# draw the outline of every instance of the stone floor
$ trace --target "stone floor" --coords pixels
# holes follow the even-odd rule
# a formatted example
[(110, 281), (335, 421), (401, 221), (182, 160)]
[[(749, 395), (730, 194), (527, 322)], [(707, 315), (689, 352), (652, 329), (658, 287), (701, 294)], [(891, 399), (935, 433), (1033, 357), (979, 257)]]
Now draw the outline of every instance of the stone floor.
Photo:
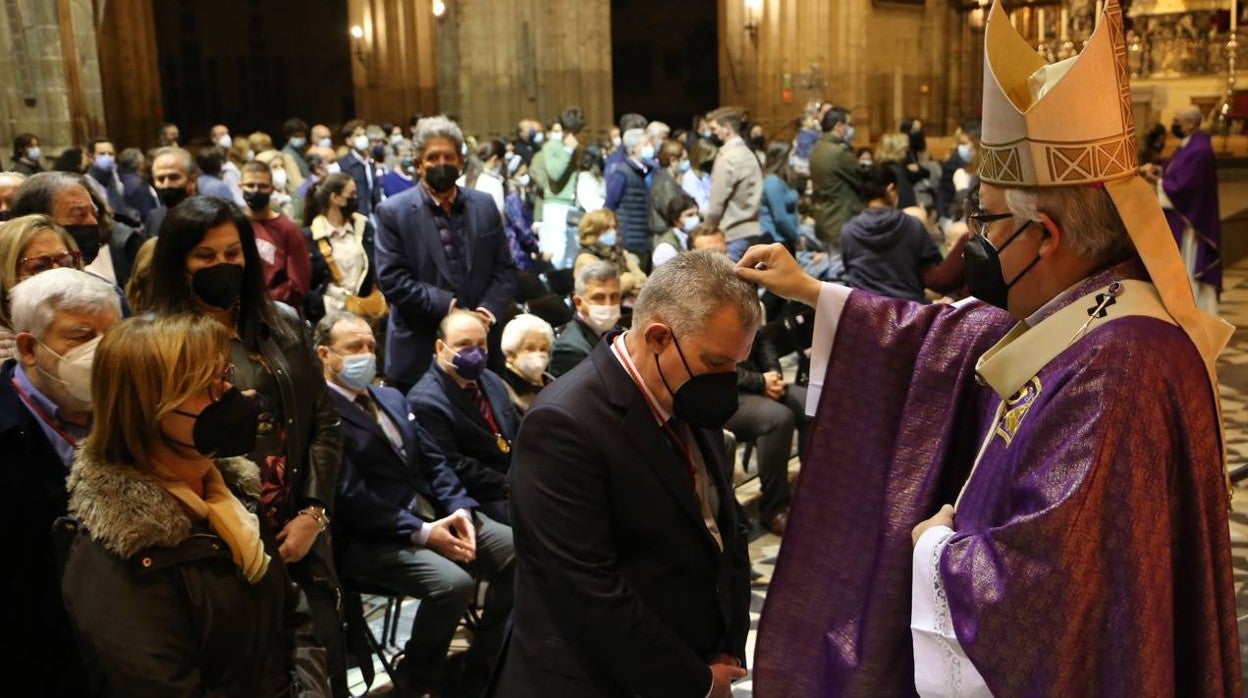
[[(1218, 364), (1229, 461), (1231, 469), (1248, 463), (1248, 259), (1226, 269), (1221, 310), (1224, 317), (1238, 328)], [(1245, 670), (1245, 685), (1248, 686), (1248, 480), (1236, 486), (1232, 506), (1230, 529), (1243, 663)], [(755, 569), (770, 578), (781, 539), (763, 532), (750, 543), (750, 554)], [(738, 498), (748, 510), (758, 495), (758, 480), (737, 466)], [(754, 588), (751, 609), (752, 628), (747, 643), (747, 653), (753, 654), (758, 617), (766, 594), (766, 585)], [(404, 605), (399, 628), (400, 643), (408, 634), (416, 602), (409, 599)], [(749, 677), (734, 685), (734, 698), (745, 698), (753, 694)], [(390, 691), (388, 683), (378, 664), (378, 675), (372, 695), (387, 695)], [(353, 693), (360, 693), (363, 689), (358, 670), (353, 670), (350, 677), (353, 683)], [(452, 650), (466, 648), (466, 640), (460, 635)], [(381, 621), (379, 617), (372, 625), (380, 632)], [(796, 475), (796, 458), (790, 472)]]

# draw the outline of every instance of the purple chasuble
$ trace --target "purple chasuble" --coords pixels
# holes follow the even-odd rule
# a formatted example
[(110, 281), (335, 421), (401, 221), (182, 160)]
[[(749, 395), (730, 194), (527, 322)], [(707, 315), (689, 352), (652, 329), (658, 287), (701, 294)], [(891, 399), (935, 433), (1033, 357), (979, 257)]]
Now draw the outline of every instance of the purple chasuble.
[[(1199, 354), (1179, 328), (1148, 318), (1125, 318), (1097, 326), (1038, 372), (1039, 387), (1013, 425), (1010, 443), (995, 435), (962, 500), (940, 570), (958, 639), (996, 696), (1240, 695), (1240, 666), (1222, 463), (1211, 392)], [(955, 498), (1001, 400), (974, 380), (974, 362), (1014, 324), (1010, 316), (978, 302), (962, 308), (920, 306), (854, 291), (840, 319), (813, 433), (776, 571), (760, 621), (754, 688), (759, 697), (914, 696), (914, 665), (910, 622), (912, 527)], [(1124, 276), (1145, 279), (1138, 264), (1124, 264), (1090, 278), (1067, 296), (1068, 302)]]
[(1194, 272), (1195, 279), (1216, 287), (1220, 292), (1222, 287), (1221, 238), (1220, 212), (1215, 159), (1210, 136), (1202, 132), (1194, 132), (1186, 145), (1175, 151), (1164, 171), (1162, 186), (1174, 209), (1164, 211), (1181, 250), (1185, 222), (1190, 222), (1197, 236), (1198, 252)]

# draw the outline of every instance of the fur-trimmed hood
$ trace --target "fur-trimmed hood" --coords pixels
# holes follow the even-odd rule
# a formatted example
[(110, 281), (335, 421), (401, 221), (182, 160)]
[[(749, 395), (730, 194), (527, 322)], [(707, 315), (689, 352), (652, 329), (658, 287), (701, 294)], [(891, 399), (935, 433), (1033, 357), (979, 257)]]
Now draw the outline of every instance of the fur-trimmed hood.
[[(87, 457), (79, 450), (67, 481), (69, 515), (79, 521), (105, 548), (123, 558), (128, 558), (150, 547), (175, 547), (191, 536), (193, 522), (183, 507), (152, 475), (130, 466), (96, 461)], [(258, 499), (261, 487), (258, 466), (246, 458), (216, 459), (216, 464), (227, 486), (253, 500)]]

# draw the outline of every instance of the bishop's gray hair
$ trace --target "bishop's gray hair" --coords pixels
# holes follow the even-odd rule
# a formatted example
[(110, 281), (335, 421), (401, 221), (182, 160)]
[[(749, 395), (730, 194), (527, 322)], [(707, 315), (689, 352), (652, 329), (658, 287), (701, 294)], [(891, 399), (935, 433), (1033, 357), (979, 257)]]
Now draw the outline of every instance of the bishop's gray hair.
[(757, 289), (735, 275), (733, 265), (723, 253), (709, 250), (683, 252), (658, 268), (646, 281), (635, 303), (632, 327), (642, 329), (652, 322), (667, 324), (678, 337), (702, 334), (707, 323), (723, 306), (728, 305), (735, 309), (742, 327), (750, 331), (757, 329), (761, 320), (761, 309)]
[(461, 152), (464, 144), (464, 136), (461, 128), (454, 121), (443, 115), (422, 118), (417, 123), (413, 139), (413, 145), (417, 159), (422, 157), (430, 140), (440, 138), (452, 141), (457, 152)]
[(1103, 188), (1084, 185), (1069, 186), (1004, 189), (1007, 206), (1014, 215), (1016, 227), (1026, 222), (1039, 220), (1039, 213), (1047, 214), (1062, 232), (1066, 244), (1072, 253), (1104, 266), (1126, 260), (1134, 251), (1134, 245), (1112, 200)]

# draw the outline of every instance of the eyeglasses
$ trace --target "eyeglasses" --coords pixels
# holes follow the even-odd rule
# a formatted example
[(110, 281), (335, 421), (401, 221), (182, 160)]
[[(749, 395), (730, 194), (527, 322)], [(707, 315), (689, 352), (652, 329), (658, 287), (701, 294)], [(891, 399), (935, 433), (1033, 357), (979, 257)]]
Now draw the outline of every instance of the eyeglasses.
[(221, 373), (209, 384), (208, 389), (210, 399), (214, 402), (219, 401), (226, 391), (235, 384), (236, 376), (235, 365), (231, 363), (225, 367)]
[(82, 269), (81, 253), (77, 251), (69, 251), (61, 254), (21, 258), (18, 263), (19, 271), (21, 275), (35, 275), (56, 268), (67, 268)]
[(997, 221), (1012, 218), (1014, 214), (1012, 212), (992, 213), (980, 211), (967, 215), (969, 229), (973, 235), (986, 237), (985, 231), (988, 225)]

